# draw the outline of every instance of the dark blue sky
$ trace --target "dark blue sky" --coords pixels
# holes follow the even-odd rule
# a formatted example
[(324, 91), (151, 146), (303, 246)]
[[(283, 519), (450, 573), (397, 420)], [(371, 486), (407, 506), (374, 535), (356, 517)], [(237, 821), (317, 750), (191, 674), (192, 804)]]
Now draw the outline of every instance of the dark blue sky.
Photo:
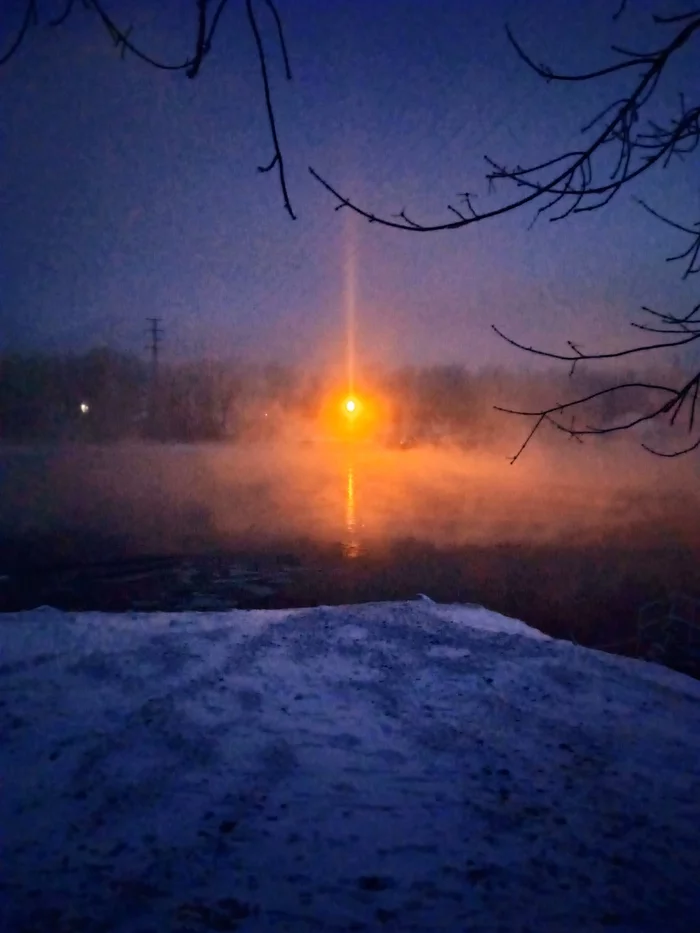
[[(162, 315), (168, 355), (203, 353), (332, 361), (343, 356), (343, 272), (349, 249), (356, 269), (359, 356), (389, 362), (523, 363), (522, 356), (504, 346), (488, 327), (492, 321), (521, 339), (557, 348), (569, 337), (589, 348), (630, 337), (625, 323), (643, 302), (679, 309), (690, 290), (663, 260), (680, 242), (631, 202), (631, 193), (644, 194), (659, 208), (693, 221), (698, 202), (697, 161), (681, 165), (623, 195), (605, 211), (527, 230), (533, 213), (518, 213), (458, 232), (424, 236), (390, 231), (352, 221), (306, 173), (309, 164), (365, 205), (386, 214), (405, 208), (425, 222), (447, 218), (444, 208), (459, 190), (477, 191), (485, 202), (483, 154), (520, 164), (577, 143), (580, 124), (619, 91), (620, 84), (580, 88), (544, 85), (512, 54), (502, 28), (508, 20), (534, 57), (571, 71), (602, 64), (610, 42), (655, 47), (665, 35), (647, 17), (665, 4), (636, 0), (618, 25), (610, 21), (618, 0), (572, 4), (559, 0), (326, 0), (279, 0), (296, 80), (286, 86), (266, 5), (259, 3), (269, 54), (275, 103), (297, 221), (287, 218), (275, 178), (255, 170), (271, 156), (258, 64), (242, 1), (231, 1), (199, 79), (155, 72), (130, 58), (121, 63), (92, 15), (81, 10), (60, 30), (37, 29), (2, 73), (0, 100), (3, 114), (0, 297), (0, 349), (80, 349), (99, 343), (141, 353), (146, 316)], [(168, 4), (113, 0), (108, 6), (117, 20), (136, 23), (134, 39), (174, 60), (190, 51), (193, 0), (171, 0)], [(5, 44), (19, 17), (20, 0), (7, 0), (0, 21)], [(683, 75), (673, 73), (663, 91), (675, 95)]]

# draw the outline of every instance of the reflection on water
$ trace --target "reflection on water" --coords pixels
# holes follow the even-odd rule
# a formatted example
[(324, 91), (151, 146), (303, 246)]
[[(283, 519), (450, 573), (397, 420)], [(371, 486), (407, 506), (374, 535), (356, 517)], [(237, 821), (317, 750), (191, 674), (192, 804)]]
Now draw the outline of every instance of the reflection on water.
[(425, 542), (436, 548), (513, 544), (540, 545), (556, 540), (566, 544), (616, 540), (630, 545), (643, 539), (663, 549), (700, 548), (699, 500), (696, 462), (664, 461), (616, 449), (594, 457), (587, 447), (571, 455), (569, 446), (538, 454), (535, 450), (513, 468), (506, 458), (487, 452), (437, 448), (394, 450), (369, 443), (319, 442), (305, 447), (291, 442), (245, 446), (174, 446), (158, 445), (70, 446), (0, 451), (0, 553), (14, 554), (16, 540), (23, 539), (33, 555), (39, 537), (55, 539), (59, 548), (87, 554), (94, 549), (90, 541), (113, 542), (127, 554), (190, 553), (198, 550), (271, 548), (287, 551), (321, 544), (348, 558), (370, 559), (397, 542)]
[(353, 465), (349, 464), (347, 468), (346, 497), (345, 495), (345, 523), (346, 539), (343, 544), (343, 550), (344, 556), (351, 559), (359, 556), (360, 548), (357, 532), (356, 499), (355, 490), (355, 474)]

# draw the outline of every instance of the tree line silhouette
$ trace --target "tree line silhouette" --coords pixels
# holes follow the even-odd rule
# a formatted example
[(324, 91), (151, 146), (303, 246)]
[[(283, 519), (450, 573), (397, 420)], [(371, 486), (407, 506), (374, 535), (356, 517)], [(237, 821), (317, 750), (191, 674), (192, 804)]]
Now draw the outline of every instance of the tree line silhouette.
[[(330, 393), (337, 392), (338, 381), (329, 374), (300, 365), (200, 359), (162, 363), (155, 374), (147, 360), (107, 348), (96, 348), (80, 354), (7, 354), (0, 357), (0, 443), (73, 442), (101, 443), (144, 440), (186, 443), (221, 441), (242, 443), (265, 440), (311, 438), (320, 431), (319, 415)], [(391, 445), (454, 444), (467, 448), (495, 445), (499, 440), (516, 438), (519, 424), (493, 406), (512, 395), (533, 406), (552, 396), (565, 399), (568, 392), (593, 395), (585, 414), (588, 422), (602, 428), (643, 409), (649, 401), (636, 392), (595, 394), (610, 380), (604, 372), (580, 371), (573, 380), (559, 370), (510, 370), (492, 367), (473, 370), (462, 364), (409, 366), (391, 370), (375, 367), (360, 378), (360, 392), (383, 401), (384, 418), (378, 426), (377, 440)], [(653, 381), (654, 374), (637, 370), (619, 373), (620, 382)], [(573, 436), (550, 426), (550, 437), (563, 441)]]

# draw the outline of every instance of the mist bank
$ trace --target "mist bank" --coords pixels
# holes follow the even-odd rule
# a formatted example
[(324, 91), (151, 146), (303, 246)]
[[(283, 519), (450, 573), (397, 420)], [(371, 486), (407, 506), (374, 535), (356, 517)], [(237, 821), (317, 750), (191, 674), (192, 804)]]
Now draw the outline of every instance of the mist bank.
[[(49, 356), (0, 356), (0, 444), (62, 443), (67, 442), (106, 443), (147, 440), (175, 443), (225, 442), (243, 444), (278, 441), (287, 443), (311, 441), (321, 434), (338, 435), (341, 425), (336, 403), (349, 386), (345, 372), (320, 371), (281, 363), (258, 365), (247, 362), (204, 359), (178, 363), (149, 361), (103, 348), (79, 355)], [(612, 384), (663, 381), (669, 374), (638, 370), (578, 370), (572, 378), (562, 369), (529, 372), (500, 369), (471, 369), (458, 364), (390, 370), (377, 367), (355, 373), (353, 389), (375, 417), (363, 436), (388, 445), (449, 445), (514, 454), (532, 426), (533, 420), (496, 411), (495, 406), (531, 410), (601, 391)], [(607, 429), (645, 412), (655, 400), (653, 389), (640, 389), (602, 395), (577, 412), (578, 421)], [(537, 435), (539, 443), (565, 442), (566, 435), (549, 425)], [(640, 438), (655, 439), (657, 428), (645, 426)]]
[[(493, 410), (495, 404), (534, 408), (605, 383), (604, 373), (577, 374), (573, 381), (559, 370), (533, 373), (445, 366), (357, 372), (355, 384), (362, 432), (349, 431), (340, 403), (347, 389), (345, 374), (282, 366), (205, 360), (160, 366), (156, 375), (143, 360), (100, 349), (77, 357), (5, 357), (0, 360), (0, 553), (3, 561), (34, 559), (42, 547), (74, 557), (201, 552), (212, 549), (299, 548), (301, 542), (341, 548), (348, 555), (375, 554), (399, 541), (417, 541), (437, 547), (612, 543), (635, 549), (639, 540), (670, 552), (698, 548), (698, 458), (658, 459), (641, 450), (634, 436), (608, 434), (580, 443), (548, 424), (514, 466), (510, 461), (531, 428), (532, 421)], [(639, 395), (624, 410), (622, 394), (598, 398), (589, 414), (607, 425), (645, 402)]]
[(5, 447), (0, 452), (0, 597), (8, 611), (46, 603), (70, 609), (105, 609), (118, 596), (118, 611), (130, 611), (129, 592), (137, 599), (162, 584), (147, 579), (170, 573), (163, 563), (183, 560), (187, 566), (176, 585), (190, 594), (206, 593), (206, 574), (196, 569), (200, 560), (214, 562), (218, 590), (227, 565), (289, 565), (300, 569), (272, 606), (300, 606), (414, 597), (420, 591), (442, 601), (477, 602), (587, 644), (634, 643), (640, 606), (679, 590), (697, 598), (697, 568), (700, 557), (700, 505), (696, 459), (653, 459), (623, 437), (596, 444), (539, 444), (513, 466), (504, 455), (446, 444), (393, 449), (381, 444), (330, 441), (170, 444), (140, 441), (105, 444), (59, 443)]
[(671, 551), (700, 546), (700, 527), (695, 462), (652, 459), (620, 440), (606, 445), (568, 445), (550, 450), (540, 447), (513, 467), (504, 456), (450, 446), (394, 450), (371, 443), (320, 442), (298, 445), (277, 443), (174, 445), (141, 442), (104, 445), (68, 444), (5, 448), (0, 459), (0, 536), (17, 552), (18, 542), (29, 542), (34, 553), (44, 537), (63, 538), (67, 547), (98, 559), (108, 554), (110, 540), (125, 553), (188, 553), (214, 549), (296, 548), (301, 541), (340, 546), (350, 554), (376, 553), (397, 541), (416, 540), (440, 547), (558, 542), (565, 546), (611, 541), (634, 549), (640, 540)]

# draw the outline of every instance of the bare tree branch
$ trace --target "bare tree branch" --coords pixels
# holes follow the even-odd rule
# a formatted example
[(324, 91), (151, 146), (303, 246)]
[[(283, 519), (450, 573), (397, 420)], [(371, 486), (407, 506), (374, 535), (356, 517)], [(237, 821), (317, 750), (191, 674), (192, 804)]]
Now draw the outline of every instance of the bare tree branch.
[[(596, 393), (576, 398), (569, 402), (533, 411), (498, 408), (509, 413), (537, 419), (535, 425), (511, 462), (517, 460), (544, 422), (548, 421), (571, 436), (581, 437), (588, 434), (618, 433), (655, 420), (663, 415), (669, 415), (669, 427), (675, 427), (679, 416), (687, 404), (688, 411), (687, 434), (698, 434), (698, 439), (674, 451), (661, 451), (649, 444), (642, 443), (642, 447), (649, 452), (660, 456), (673, 457), (684, 455), (700, 448), (700, 434), (696, 426), (696, 414), (700, 382), (700, 369), (679, 388), (673, 386), (644, 383), (626, 383), (611, 386)], [(640, 330), (665, 336), (665, 340), (612, 352), (583, 353), (572, 341), (567, 342), (571, 352), (557, 353), (528, 346), (509, 337), (492, 324), (493, 330), (508, 344), (538, 356), (571, 363), (570, 375), (574, 374), (577, 364), (586, 361), (601, 361), (685, 346), (700, 340), (700, 301), (684, 315), (657, 311), (644, 305), (641, 309), (658, 322), (657, 326), (632, 322), (632, 326)], [(570, 409), (585, 409), (586, 404), (597, 398), (617, 393), (625, 389), (642, 389), (665, 393), (670, 397), (659, 407), (653, 407), (633, 419), (608, 427), (568, 428), (558, 422), (554, 416)], [(672, 260), (691, 257), (683, 278), (696, 271), (698, 232), (694, 229), (666, 218), (644, 204), (645, 208), (657, 218), (692, 238), (693, 249), (668, 258)]]
[(206, 39), (206, 49), (207, 53), (210, 51), (214, 34), (218, 27), (219, 20), (229, 0), (219, 0), (219, 3), (212, 18), (209, 30)]
[(193, 64), (193, 60), (189, 58), (183, 62), (171, 63), (157, 59), (145, 52), (130, 39), (132, 29), (131, 25), (125, 30), (117, 26), (115, 21), (109, 16), (100, 0), (87, 0), (84, 4), (87, 9), (91, 9), (96, 12), (113, 41), (116, 48), (120, 49), (123, 57), (127, 50), (141, 61), (159, 70), (168, 71), (187, 71)]
[[(123, 59), (127, 51), (144, 63), (159, 70), (174, 72), (182, 71), (191, 79), (196, 78), (211, 50), (214, 37), (229, 0), (218, 0), (212, 16), (208, 16), (210, 0), (193, 0), (196, 11), (196, 25), (193, 54), (184, 61), (171, 62), (157, 58), (144, 49), (132, 39), (132, 26), (121, 27), (108, 11), (103, 0), (82, 0), (81, 7), (96, 14)], [(276, 166), (284, 205), (291, 218), (295, 220), (287, 185), (283, 155), (279, 140), (271, 93), (265, 48), (256, 19), (252, 0), (246, 0), (247, 19), (254, 37), (263, 80), (265, 107), (273, 145), (273, 158), (268, 165), (259, 167), (260, 172), (269, 172)], [(17, 34), (7, 50), (0, 58), (0, 66), (4, 65), (15, 55), (26, 40), (31, 26), (40, 25), (37, 0), (27, 0), (24, 17)], [(281, 19), (273, 0), (263, 0), (274, 19), (287, 81), (292, 79), (291, 66)], [(54, 28), (65, 24), (76, 9), (76, 0), (66, 0), (62, 11), (47, 23)]]
[[(36, 0), (28, 0), (23, 20), (15, 37), (10, 44), (9, 48), (0, 57), (0, 66), (5, 65), (19, 49), (31, 25), (36, 25), (38, 21), (38, 15), (36, 5)], [(69, 10), (72, 5), (69, 1)]]
[(191, 64), (187, 70), (187, 77), (191, 79), (195, 78), (199, 72), (205, 55), (207, 50), (206, 44), (207, 30), (206, 16), (207, 0), (197, 0), (198, 25), (195, 52)]
[[(700, 107), (686, 108), (679, 118), (670, 119), (665, 127), (649, 120), (642, 129), (641, 115), (657, 91), (660, 79), (670, 61), (700, 33), (700, 14), (672, 20), (682, 24), (675, 35), (657, 50), (646, 53), (622, 52), (624, 59), (605, 68), (579, 75), (556, 72), (548, 66), (536, 64), (525, 52), (508, 28), (507, 35), (516, 52), (527, 65), (547, 81), (582, 82), (605, 78), (623, 71), (642, 68), (642, 73), (628, 95), (610, 105), (585, 125), (586, 132), (603, 120), (604, 126), (587, 146), (567, 152), (529, 167), (510, 168), (487, 156), (486, 160), (492, 170), (485, 176), (490, 186), (497, 181), (508, 180), (527, 191), (523, 196), (486, 210), (464, 214), (452, 205), (447, 208), (456, 219), (432, 224), (408, 223), (399, 215), (385, 217), (363, 207), (341, 192), (312, 166), (308, 172), (338, 201), (338, 207), (346, 207), (372, 223), (413, 232), (432, 232), (458, 229), (518, 210), (534, 202), (540, 202), (536, 216), (549, 212), (560, 202), (568, 202), (563, 211), (549, 219), (560, 220), (574, 213), (599, 209), (607, 204), (626, 184), (668, 160), (682, 142), (697, 139), (700, 120)], [(601, 168), (595, 160), (611, 146), (617, 147), (616, 163), (609, 177), (598, 180)]]
[(63, 12), (53, 19), (49, 21), (49, 25), (53, 27), (59, 26), (63, 24), (71, 14), (75, 0), (67, 0)]
[[(634, 199), (650, 214), (667, 225), (688, 235), (692, 238), (690, 246), (684, 251), (678, 254), (667, 257), (667, 261), (671, 262), (683, 259), (688, 259), (687, 267), (683, 275), (684, 280), (693, 274), (700, 272), (700, 223), (696, 223), (694, 228), (689, 227), (672, 220), (649, 206), (646, 202), (639, 198)], [(696, 307), (691, 314), (697, 311)], [(700, 138), (700, 132), (697, 137)]]
[(283, 27), (279, 13), (274, 3), (270, 0), (265, 0), (266, 4), (274, 17), (277, 29), (279, 43), (284, 62), (286, 79), (292, 81), (292, 73)]
[(653, 15), (654, 22), (658, 24), (671, 24), (692, 19), (700, 15), (700, 8), (692, 9), (694, 10), (679, 14), (667, 16), (656, 14)]
[(686, 345), (700, 339), (700, 330), (676, 341), (659, 342), (606, 353), (585, 353), (581, 351), (572, 343), (567, 341), (573, 353), (556, 353), (539, 349), (521, 343), (509, 337), (494, 325), (490, 325), (495, 333), (502, 339), (510, 345), (533, 354), (551, 359), (576, 363), (585, 361), (614, 359), (640, 353)]
[[(628, 93), (618, 97), (583, 124), (582, 133), (593, 135), (588, 143), (528, 166), (508, 166), (486, 155), (488, 191), (504, 180), (514, 185), (523, 194), (484, 210), (476, 210), (467, 194), (467, 211), (448, 204), (449, 220), (423, 225), (406, 211), (384, 217), (354, 202), (311, 166), (309, 172), (337, 201), (336, 209), (347, 208), (372, 223), (417, 233), (459, 229), (533, 205), (536, 209), (531, 223), (544, 216), (554, 223), (575, 214), (602, 209), (628, 184), (656, 168), (667, 168), (674, 157), (681, 158), (700, 150), (700, 101), (689, 101), (680, 93), (678, 110), (660, 119), (654, 101), (670, 62), (700, 37), (700, 9), (671, 16), (654, 16), (652, 21), (662, 28), (675, 27), (675, 33), (655, 50), (639, 51), (618, 45), (611, 49), (616, 59), (607, 66), (579, 74), (563, 73), (533, 59), (507, 26), (506, 37), (518, 58), (547, 83), (584, 83), (635, 74), (635, 80)], [(586, 435), (622, 432), (667, 416), (670, 428), (677, 428), (686, 412), (688, 433), (698, 433), (695, 419), (700, 373), (695, 373), (681, 387), (650, 382), (624, 382), (534, 411), (498, 408), (513, 414), (534, 419), (534, 424), (511, 462), (515, 462), (546, 423), (580, 441)], [(570, 363), (570, 377), (585, 361), (607, 361), (685, 347), (700, 339), (700, 303), (683, 315), (643, 308), (652, 320), (632, 323), (635, 328), (658, 335), (658, 340), (612, 352), (585, 352), (569, 340), (567, 352), (553, 352), (520, 343), (493, 326), (495, 333), (510, 345), (537, 356)], [(578, 426), (573, 416), (570, 425), (561, 421), (561, 415), (586, 411), (600, 399), (613, 397), (622, 392), (662, 395), (658, 403), (643, 399), (642, 409), (612, 423)], [(644, 209), (669, 227), (690, 238), (689, 246), (666, 259), (685, 264), (684, 279), (700, 271), (700, 224), (688, 225), (669, 218), (641, 200)], [(676, 451), (661, 452), (647, 444), (645, 448), (665, 456), (677, 456), (700, 447), (700, 438)], [(619, 19), (628, 7), (623, 0), (612, 18)]]
[[(496, 410), (513, 415), (536, 419), (533, 427), (511, 462), (515, 463), (544, 423), (548, 422), (570, 436), (581, 439), (586, 436), (620, 433), (653, 421), (664, 415), (669, 415), (669, 426), (674, 427), (683, 407), (688, 403), (688, 418), (687, 433), (692, 435), (695, 430), (695, 420), (700, 382), (700, 370), (679, 387), (640, 381), (620, 383), (573, 399), (567, 402), (555, 404), (542, 409), (525, 410), (495, 406)], [(584, 410), (587, 404), (597, 399), (618, 394), (627, 390), (641, 390), (667, 396), (661, 404), (651, 405), (646, 411), (608, 426), (587, 424), (579, 429), (572, 424), (569, 428), (557, 420), (556, 416), (568, 411)], [(652, 453), (663, 456), (680, 456), (698, 448), (700, 441), (700, 435), (691, 444), (673, 452), (662, 452), (643, 442), (642, 447)]]
[[(272, 103), (266, 56), (254, 11), (253, 0), (246, 0), (246, 6), (249, 22), (253, 33), (257, 48), (263, 83), (266, 109), (273, 145), (274, 154), (270, 163), (264, 166), (258, 166), (258, 172), (268, 173), (277, 165), (279, 182), (283, 195), (285, 208), (292, 219), (296, 219), (289, 196), (286, 181), (284, 160), (278, 136), (274, 111)], [(288, 67), (286, 48), (282, 41), (283, 54)], [(271, 0), (266, 0), (267, 4), (274, 9)], [(291, 79), (291, 73), (288, 69), (287, 74)], [(280, 17), (276, 16), (278, 25)]]
[(620, 0), (619, 7), (613, 15), (613, 20), (618, 20), (624, 13), (626, 9), (627, 5), (627, 0)]

